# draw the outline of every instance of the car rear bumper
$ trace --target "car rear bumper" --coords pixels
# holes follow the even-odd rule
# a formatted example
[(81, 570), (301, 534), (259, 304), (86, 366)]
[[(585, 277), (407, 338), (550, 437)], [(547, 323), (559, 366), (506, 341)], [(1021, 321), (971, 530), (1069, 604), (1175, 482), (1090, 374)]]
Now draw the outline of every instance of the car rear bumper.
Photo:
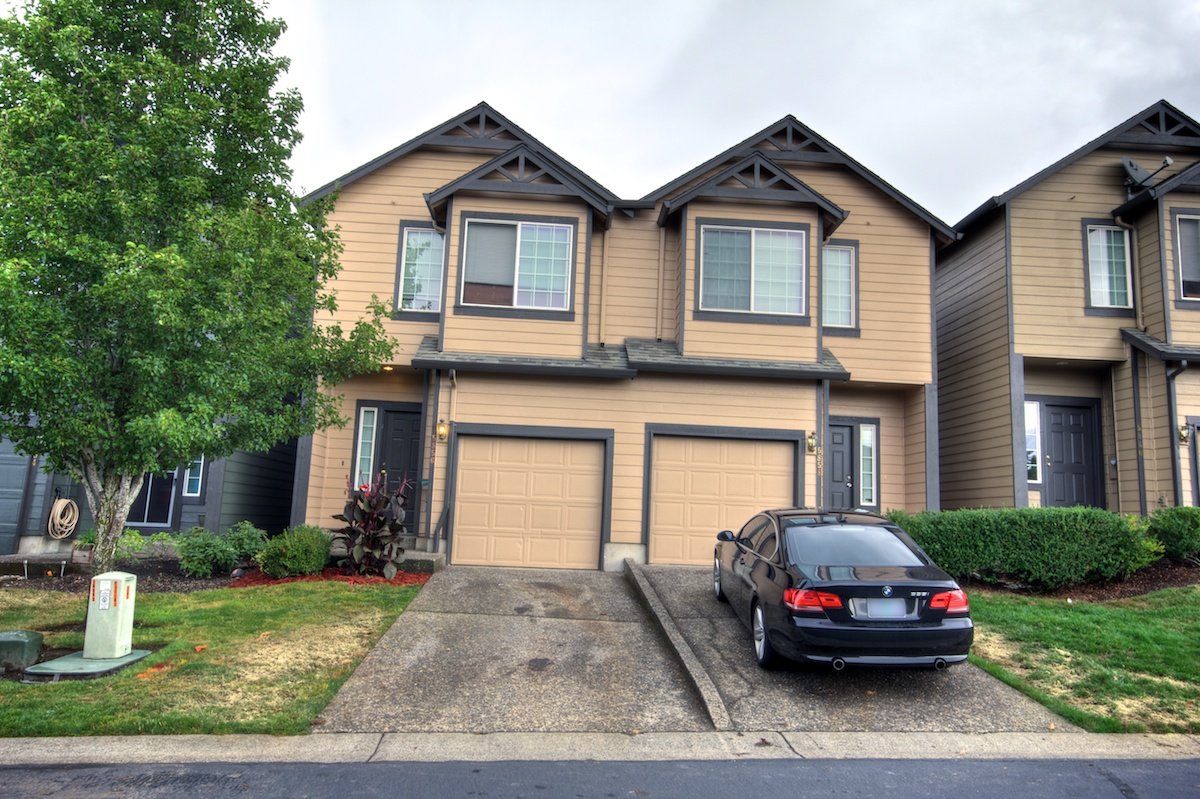
[(904, 666), (935, 666), (960, 662), (966, 659), (973, 639), (973, 624), (969, 618), (948, 618), (935, 625), (918, 625), (856, 626), (837, 624), (826, 619), (812, 619), (793, 616), (788, 627), (772, 629), (771, 643), (780, 654), (796, 660), (823, 662), (842, 661), (848, 664)]

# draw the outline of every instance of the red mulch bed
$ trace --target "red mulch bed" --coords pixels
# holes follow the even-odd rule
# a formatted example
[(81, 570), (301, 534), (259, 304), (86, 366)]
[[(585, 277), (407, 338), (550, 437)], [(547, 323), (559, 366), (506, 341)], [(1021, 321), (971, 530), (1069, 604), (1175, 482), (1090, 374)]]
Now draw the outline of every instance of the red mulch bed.
[(428, 573), (399, 572), (390, 580), (380, 576), (345, 573), (336, 568), (326, 568), (320, 574), (280, 578), (272, 578), (259, 570), (252, 570), (228, 583), (228, 587), (235, 588), (255, 587), (296, 582), (310, 582), (333, 581), (342, 582), (354, 585), (390, 584), (395, 586), (424, 585), (432, 575)]

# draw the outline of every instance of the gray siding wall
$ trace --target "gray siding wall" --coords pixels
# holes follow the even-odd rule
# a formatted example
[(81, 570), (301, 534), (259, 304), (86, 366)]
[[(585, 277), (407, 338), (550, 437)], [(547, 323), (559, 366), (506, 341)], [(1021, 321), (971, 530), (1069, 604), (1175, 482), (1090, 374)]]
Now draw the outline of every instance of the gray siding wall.
[(943, 508), (1011, 506), (1015, 503), (1013, 453), (1014, 412), (1010, 395), (1010, 338), (1005, 221), (1002, 212), (937, 264), (935, 287), (937, 318), (941, 499)]
[[(271, 533), (281, 532), (290, 522), (292, 493), (297, 442), (293, 440), (277, 446), (265, 453), (236, 453), (224, 461), (224, 475), (220, 491), (221, 496), (219, 514), (216, 508), (209, 508), (209, 518), (220, 517), (219, 527), (222, 532), (240, 520), (248, 520)], [(211, 484), (208, 504), (212, 506), (215, 498), (212, 492), (216, 486)]]

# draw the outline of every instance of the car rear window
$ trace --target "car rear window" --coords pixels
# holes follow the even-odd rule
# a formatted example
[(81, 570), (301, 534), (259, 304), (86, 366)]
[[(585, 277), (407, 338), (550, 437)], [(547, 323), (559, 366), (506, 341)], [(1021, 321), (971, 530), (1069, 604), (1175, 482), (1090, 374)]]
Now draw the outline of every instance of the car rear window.
[(795, 520), (785, 519), (783, 523), (789, 559), (798, 564), (856, 566), (923, 566), (926, 562), (897, 534), (885, 527), (843, 524), (829, 525), (815, 525), (799, 518)]

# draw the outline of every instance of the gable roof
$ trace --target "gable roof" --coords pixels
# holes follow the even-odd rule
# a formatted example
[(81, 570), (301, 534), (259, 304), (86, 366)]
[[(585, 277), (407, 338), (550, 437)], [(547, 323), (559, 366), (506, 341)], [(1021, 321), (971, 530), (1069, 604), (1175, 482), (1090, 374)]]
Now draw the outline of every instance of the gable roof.
[(1135, 114), (1113, 128), (1003, 193), (988, 199), (965, 217), (955, 226), (961, 233), (994, 210), (1003, 206), (1020, 194), (1088, 154), (1108, 145), (1125, 145), (1149, 149), (1168, 149), (1193, 148), (1200, 151), (1200, 124), (1173, 106), (1164, 99)]
[(527, 144), (520, 144), (440, 188), (424, 196), (435, 223), (444, 224), (448, 201), (453, 194), (460, 191), (505, 192), (541, 196), (566, 196), (580, 198), (606, 219), (611, 214), (612, 203), (575, 179), (544, 154), (533, 151)]
[(789, 115), (648, 194), (642, 199), (656, 201), (667, 197), (701, 176), (735, 159), (740, 159), (755, 153), (766, 155), (772, 162), (780, 164), (806, 162), (828, 163), (845, 167), (926, 223), (945, 239), (952, 240), (958, 237), (954, 229), (808, 127), (799, 122), (794, 116)]
[(1157, 199), (1164, 196), (1173, 191), (1184, 191), (1196, 193), (1200, 193), (1200, 162), (1199, 162), (1156, 185), (1145, 189), (1117, 208), (1112, 211), (1114, 217), (1122, 217), (1138, 210)]
[(685, 192), (663, 203), (658, 222), (661, 226), (677, 211), (695, 199), (729, 199), (762, 201), (778, 203), (815, 204), (823, 213), (826, 224), (826, 234), (831, 233), (847, 217), (848, 213), (812, 189), (762, 153), (755, 152)]
[(570, 176), (573, 180), (610, 204), (619, 201), (615, 195), (502, 115), (484, 101), (475, 106), (339, 177), (305, 196), (302, 201), (309, 202), (322, 198), (370, 174), (403, 156), (423, 147), (451, 148), (479, 152), (494, 152), (501, 153), (522, 145), (542, 156), (562, 173)]

